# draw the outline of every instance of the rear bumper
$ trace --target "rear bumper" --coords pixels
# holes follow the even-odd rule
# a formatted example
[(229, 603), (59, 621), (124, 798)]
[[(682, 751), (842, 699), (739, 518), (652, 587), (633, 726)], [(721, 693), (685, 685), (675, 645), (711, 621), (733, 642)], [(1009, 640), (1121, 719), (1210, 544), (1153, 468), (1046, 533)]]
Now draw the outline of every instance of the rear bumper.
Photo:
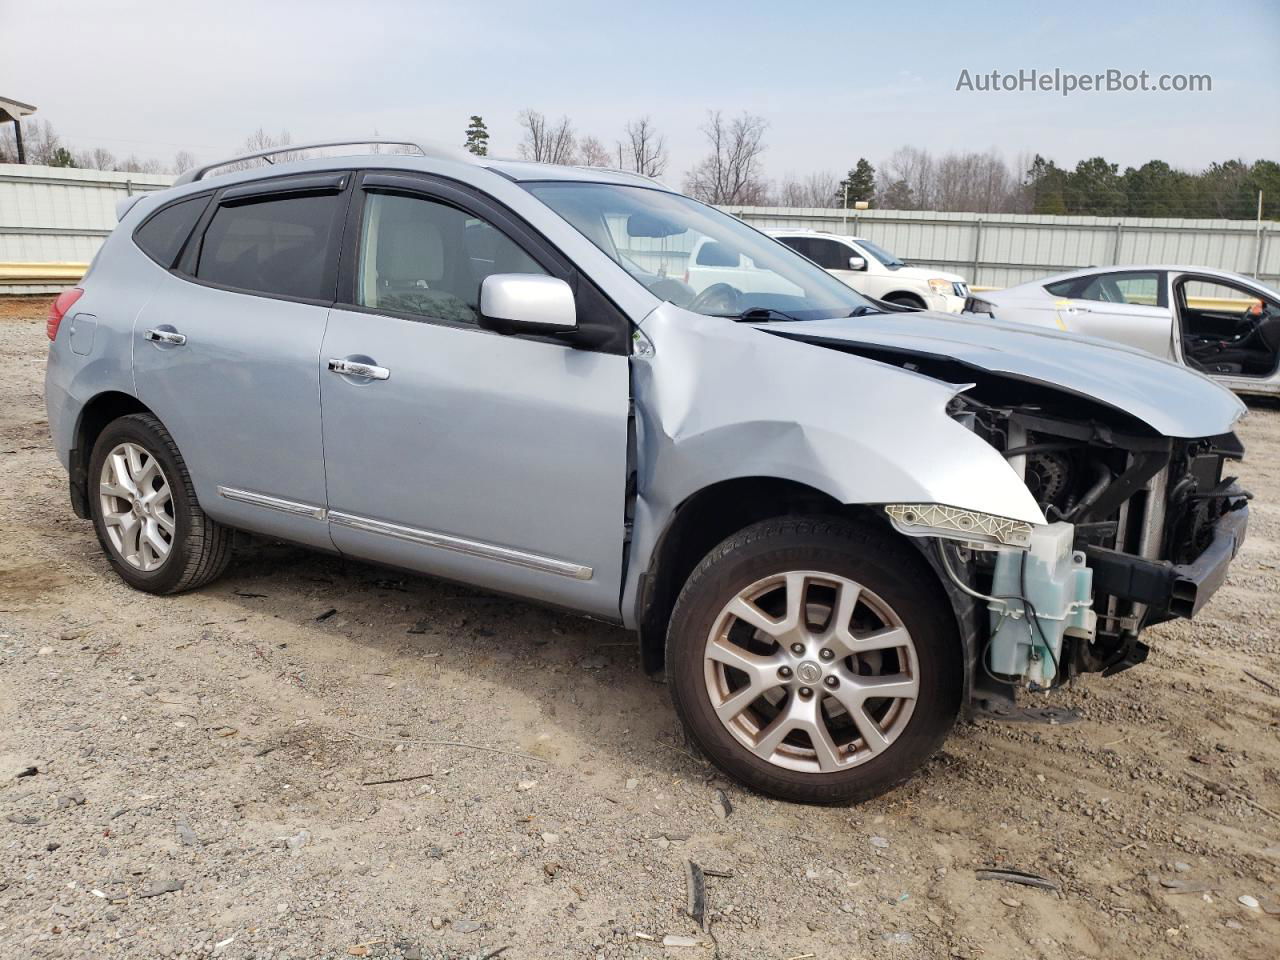
[(1186, 564), (1149, 560), (1101, 547), (1091, 546), (1085, 548), (1089, 566), (1094, 570), (1094, 590), (1147, 605), (1149, 623), (1176, 617), (1194, 617), (1225, 581), (1229, 568), (1245, 539), (1249, 515), (1248, 507), (1242, 496), (1236, 508), (1222, 515), (1214, 525), (1210, 543), (1194, 561)]

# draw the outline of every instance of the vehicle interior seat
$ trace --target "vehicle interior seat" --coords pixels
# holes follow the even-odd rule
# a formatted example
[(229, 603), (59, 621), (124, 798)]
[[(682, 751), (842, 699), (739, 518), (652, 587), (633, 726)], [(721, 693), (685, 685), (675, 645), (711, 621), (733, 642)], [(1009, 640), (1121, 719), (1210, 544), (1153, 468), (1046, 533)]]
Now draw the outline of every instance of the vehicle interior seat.
[(449, 244), (435, 219), (418, 215), (399, 218), (385, 216), (380, 224), (376, 257), (376, 306), (391, 310), (473, 324), (477, 320), (476, 312), (454, 292), (451, 280), (455, 272), (457, 244)]
[(1267, 311), (1249, 331), (1237, 340), (1208, 340), (1190, 337), (1186, 347), (1187, 356), (1211, 372), (1265, 375), (1275, 370), (1280, 359), (1280, 314)]

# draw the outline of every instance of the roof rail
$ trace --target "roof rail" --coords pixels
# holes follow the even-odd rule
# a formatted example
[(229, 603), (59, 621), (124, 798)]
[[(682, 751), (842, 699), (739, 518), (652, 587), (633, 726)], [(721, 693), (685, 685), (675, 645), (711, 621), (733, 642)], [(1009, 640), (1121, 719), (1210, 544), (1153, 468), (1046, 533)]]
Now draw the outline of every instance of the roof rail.
[(175, 186), (202, 180), (211, 170), (248, 160), (261, 159), (271, 164), (271, 156), (322, 148), (369, 145), (406, 146), (415, 148), (422, 156), (466, 162), (472, 162), (472, 155), (460, 149), (410, 140), (379, 138), (363, 138), (358, 139), (323, 141), (303, 144), (289, 144), (236, 156), (194, 168), (180, 175), (174, 182)]
[(657, 177), (648, 175), (633, 170), (629, 170), (619, 167), (600, 166), (585, 164), (571, 164), (574, 168), (586, 171), (598, 171), (602, 172), (626, 175), (642, 179), (663, 187), (668, 187)]

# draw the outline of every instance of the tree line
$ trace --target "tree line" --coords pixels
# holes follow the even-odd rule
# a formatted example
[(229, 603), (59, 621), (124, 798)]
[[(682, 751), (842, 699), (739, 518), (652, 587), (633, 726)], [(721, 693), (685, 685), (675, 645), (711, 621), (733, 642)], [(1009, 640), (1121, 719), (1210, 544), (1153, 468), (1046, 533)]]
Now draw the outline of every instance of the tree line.
[[(1099, 155), (1065, 168), (1038, 154), (1010, 162), (994, 150), (937, 153), (905, 145), (875, 164), (860, 156), (843, 176), (831, 169), (770, 179), (766, 170), (768, 121), (747, 111), (733, 117), (711, 109), (700, 128), (706, 152), (679, 181), (687, 193), (706, 202), (730, 206), (853, 207), (950, 212), (1245, 219), (1257, 217), (1260, 192), (1264, 219), (1280, 219), (1280, 162), (1228, 159), (1201, 170), (1184, 170), (1157, 159), (1123, 169)], [(649, 115), (633, 118), (607, 139), (579, 131), (567, 115), (553, 120), (535, 109), (525, 109), (517, 117), (522, 134), (514, 152), (530, 161), (615, 168), (659, 179), (670, 172), (666, 138)], [(181, 172), (198, 163), (192, 152), (180, 151), (169, 161), (116, 156), (104, 148), (72, 150), (46, 120), (24, 122), (24, 141), (28, 163), (148, 173)], [(463, 146), (473, 154), (489, 155), (490, 135), (482, 115), (472, 115), (463, 133)], [(288, 132), (273, 136), (260, 129), (244, 140), (245, 152), (290, 144)], [(16, 162), (16, 145), (11, 124), (0, 129), (0, 162)]]

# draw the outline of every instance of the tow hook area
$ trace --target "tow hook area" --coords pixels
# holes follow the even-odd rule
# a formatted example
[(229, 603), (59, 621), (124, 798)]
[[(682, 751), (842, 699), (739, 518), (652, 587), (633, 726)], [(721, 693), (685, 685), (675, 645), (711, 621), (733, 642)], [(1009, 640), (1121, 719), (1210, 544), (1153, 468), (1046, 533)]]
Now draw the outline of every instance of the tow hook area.
[(989, 606), (991, 636), (987, 652), (987, 667), (993, 674), (1022, 680), (1040, 689), (1050, 686), (1059, 673), (1064, 636), (1070, 636), (1092, 643), (1096, 630), (1096, 613), (1091, 609), (1093, 574), (1083, 553), (1073, 549), (1074, 525), (1063, 521), (1033, 528), (1027, 548), (998, 547)]

